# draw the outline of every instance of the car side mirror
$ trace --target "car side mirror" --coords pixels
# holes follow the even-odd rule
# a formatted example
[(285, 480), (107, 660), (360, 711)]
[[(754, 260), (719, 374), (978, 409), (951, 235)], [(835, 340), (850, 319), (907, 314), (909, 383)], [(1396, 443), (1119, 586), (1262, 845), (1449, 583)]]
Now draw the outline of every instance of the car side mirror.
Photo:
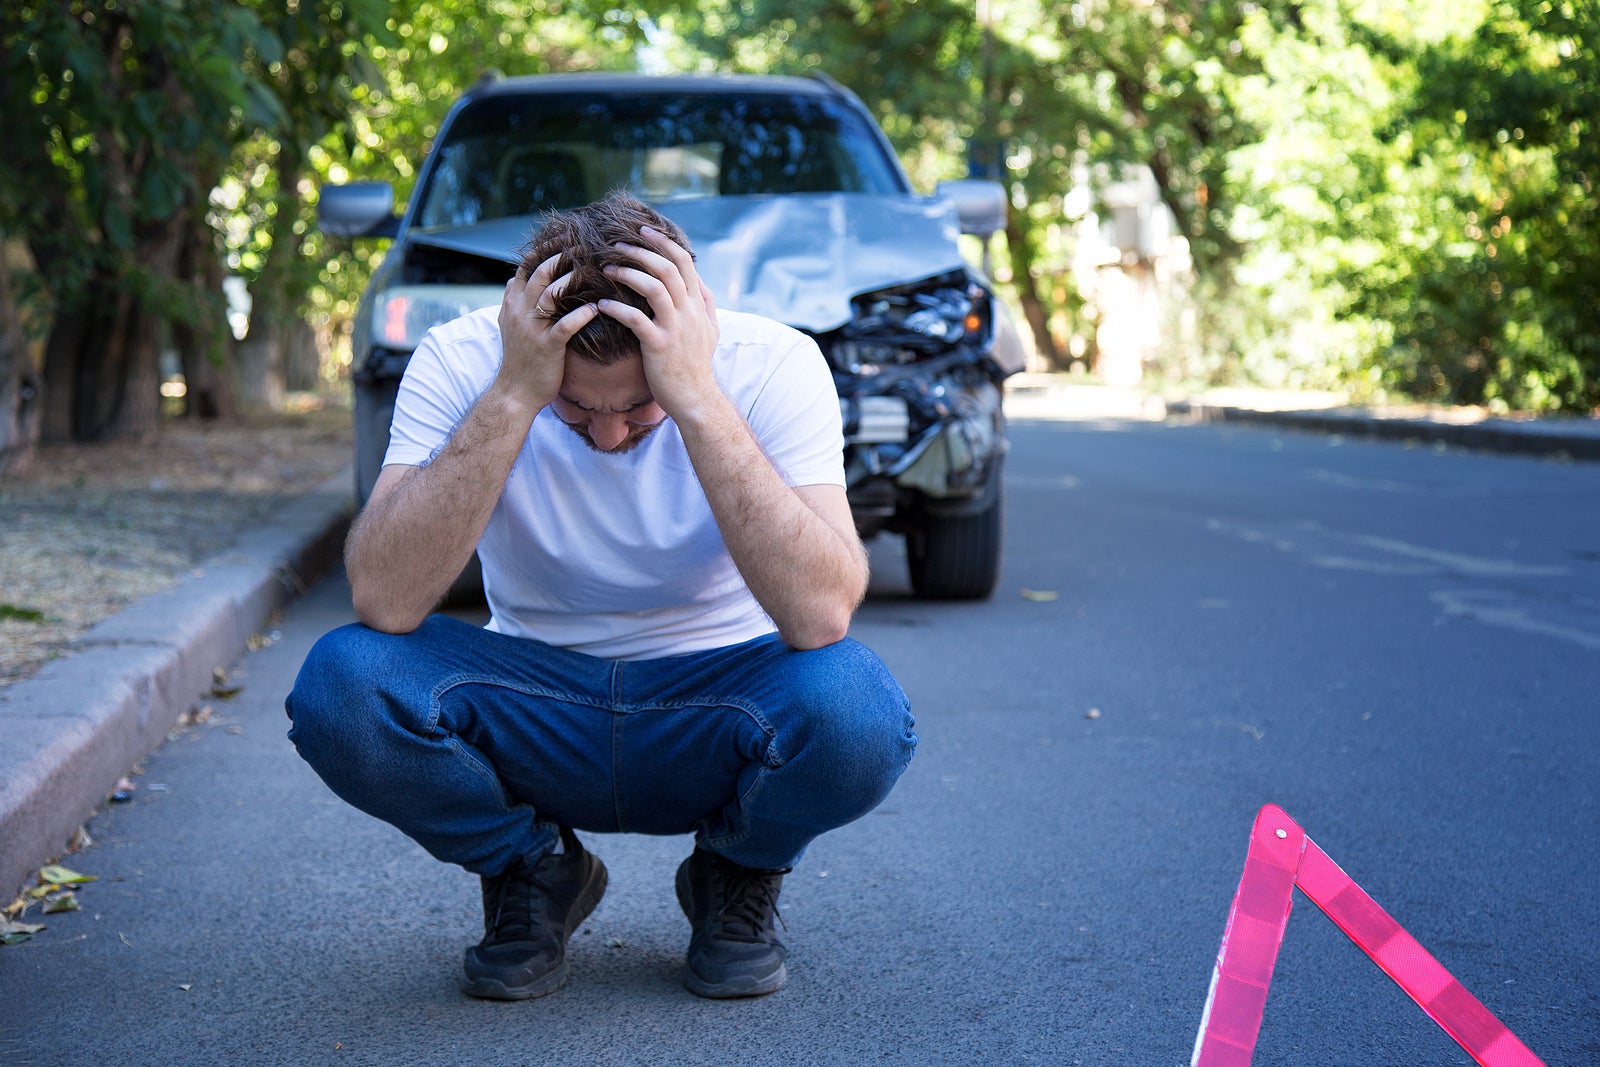
[(336, 237), (394, 237), (398, 231), (399, 218), (393, 214), (394, 194), (390, 183), (372, 181), (326, 186), (320, 190), (317, 212), (318, 227), (323, 232)]
[(961, 232), (986, 238), (1005, 227), (1008, 208), (1007, 192), (1000, 182), (972, 179), (962, 179), (942, 182), (936, 186), (935, 195), (953, 203), (956, 207)]

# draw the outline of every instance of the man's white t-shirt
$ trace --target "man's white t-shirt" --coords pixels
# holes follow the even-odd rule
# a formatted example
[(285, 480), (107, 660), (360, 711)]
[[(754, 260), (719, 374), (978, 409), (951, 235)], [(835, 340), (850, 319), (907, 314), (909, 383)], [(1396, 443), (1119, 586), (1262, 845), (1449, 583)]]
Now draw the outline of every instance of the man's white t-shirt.
[[(493, 630), (616, 660), (661, 657), (726, 646), (773, 632), (775, 627), (754, 599), (729, 556), (675, 424), (669, 418), (631, 451), (618, 455), (594, 451), (547, 407), (536, 418), (478, 547)], [(814, 340), (796, 330), (760, 316), (718, 310), (719, 341), (713, 357), (713, 374), (789, 486), (844, 485), (841, 411), (831, 374)], [(398, 394), (385, 464), (424, 465), (437, 455), (491, 382), (502, 360), (497, 305), (479, 310), (431, 330), (410, 360)]]

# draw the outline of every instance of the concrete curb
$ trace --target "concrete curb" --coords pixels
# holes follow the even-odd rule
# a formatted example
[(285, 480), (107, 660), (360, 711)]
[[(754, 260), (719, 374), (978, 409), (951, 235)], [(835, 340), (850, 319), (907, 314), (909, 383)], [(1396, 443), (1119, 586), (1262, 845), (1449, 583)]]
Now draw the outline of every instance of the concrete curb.
[(1137, 385), (1113, 386), (1086, 382), (1048, 371), (1014, 375), (1006, 384), (1006, 412), (1012, 418), (1123, 418), (1157, 422), (1165, 419), (1267, 426), (1307, 432), (1441, 443), (1479, 450), (1582, 460), (1600, 460), (1600, 417), (1484, 418), (1473, 412), (1445, 409), (1435, 413), (1378, 407), (1317, 406), (1317, 396), (1287, 391), (1243, 390), (1260, 394), (1259, 404), (1205, 394), (1170, 398)]
[(1357, 409), (1264, 410), (1209, 404), (1203, 401), (1181, 400), (1167, 403), (1168, 416), (1186, 417), (1205, 422), (1228, 422), (1274, 426), (1301, 431), (1439, 442), (1477, 450), (1585, 460), (1600, 460), (1600, 420), (1589, 418), (1542, 419), (1536, 420), (1487, 419), (1462, 423), (1422, 418), (1389, 416)]
[(73, 641), (73, 650), (33, 674), (0, 693), (0, 877), (0, 899), (7, 899), (38, 867), (63, 853), (72, 835), (101, 804), (128, 769), (160, 745), (182, 714), (212, 687), (215, 669), (233, 664), (273, 611), (294, 599), (337, 563), (353, 511), (353, 475), (347, 468), (298, 499), (170, 590), (143, 598)]

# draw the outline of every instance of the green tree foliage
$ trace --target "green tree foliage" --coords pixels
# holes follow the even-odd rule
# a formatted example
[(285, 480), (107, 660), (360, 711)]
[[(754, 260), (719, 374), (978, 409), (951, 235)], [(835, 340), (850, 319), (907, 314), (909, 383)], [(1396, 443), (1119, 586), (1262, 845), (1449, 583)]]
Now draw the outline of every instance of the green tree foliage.
[[(1041, 20), (1054, 30), (1055, 50), (1041, 55), (1036, 31), (1022, 40), (1029, 49), (1002, 93), (1019, 105), (1010, 122), (1025, 145), (1035, 139), (1018, 174), (1036, 226), (1041, 203), (1058, 218), (1068, 214), (1064, 191), (1083, 186), (1097, 193), (1094, 203), (1102, 216), (1114, 213), (1104, 194), (1141, 171), (1148, 173), (1192, 261), (1191, 300), (1205, 344), (1219, 350), (1230, 342), (1215, 311), (1234, 298), (1233, 277), (1242, 249), (1236, 234), (1240, 190), (1228, 181), (1227, 171), (1234, 154), (1259, 141), (1260, 130), (1236, 102), (1241, 81), (1260, 75), (1264, 57), (1243, 36), (1250, 19), (1273, 23), (1277, 9), (1228, 2), (1152, 3), (1141, 0), (1097, 0), (1044, 5)], [(1027, 235), (1011, 233), (1013, 250), (1024, 245)], [(1068, 298), (1066, 285), (1057, 285), (1058, 299)], [(1071, 326), (1082, 334), (1090, 324)]]
[(1263, 136), (1231, 155), (1228, 181), (1240, 206), (1235, 232), (1244, 247), (1239, 286), (1222, 310), (1237, 369), (1258, 380), (1528, 409), (1593, 409), (1600, 400), (1593, 323), (1598, 315), (1594, 128), (1600, 82), (1593, 10), (1515, 0), (1413, 0), (1405, 5), (1345, 0), (1306, 0), (1292, 25), (1247, 20), (1244, 42), (1264, 59), (1261, 74), (1240, 80), (1234, 98)]
[[(1232, 96), (1237, 79), (1259, 71), (1260, 57), (1242, 46), (1240, 35), (1248, 5), (1227, 2), (1165, 3), (1116, 1), (1060, 5), (1051, 11), (1058, 38), (1065, 43), (1054, 73), (1074, 88), (1077, 140), (1097, 164), (1147, 166), (1202, 275), (1225, 273), (1240, 251), (1231, 230), (1231, 191), (1223, 176), (1231, 152), (1256, 140), (1257, 133), (1235, 108)], [(1034, 113), (1054, 110), (1043, 85), (1030, 97)]]
[[(1391, 125), (1399, 68), (1364, 45), (1344, 0), (1309, 0), (1296, 8), (1293, 21), (1276, 23), (1255, 12), (1241, 25), (1241, 47), (1259, 58), (1259, 69), (1234, 80), (1230, 95), (1243, 118), (1259, 133), (1254, 143), (1236, 147), (1228, 156), (1224, 179), (1236, 207), (1229, 227), (1241, 250), (1231, 292), (1209, 310), (1213, 321), (1206, 372), (1216, 376), (1234, 375), (1273, 386), (1336, 388), (1356, 382), (1370, 393), (1376, 384), (1364, 376), (1370, 354), (1389, 350), (1393, 331), (1373, 309), (1361, 309), (1362, 292), (1390, 290), (1401, 283), (1400, 265), (1437, 246), (1436, 176), (1407, 165), (1383, 130)], [(1395, 11), (1401, 27), (1419, 13)]]
[(52, 437), (148, 436), (156, 431), (159, 402), (157, 361), (164, 323), (196, 319), (221, 295), (199, 291), (179, 271), (187, 222), (206, 189), (204, 176), (218, 172), (237, 122), (273, 122), (276, 107), (239, 69), (239, 57), (272, 46), (248, 12), (229, 6), (176, 5), (155, 1), (5, 5), (6, 58), (0, 81), (0, 115), (8, 132), (8, 150), (0, 159), (0, 203), (6, 233), (26, 243), (39, 270), (23, 297), (48, 304), (53, 325), (46, 349), (45, 435)]
[[(225, 336), (217, 241), (205, 218), (210, 192), (266, 138), (280, 179), (252, 209), (269, 221), (294, 215), (278, 206), (297, 195), (304, 151), (345, 116), (349, 83), (361, 75), (361, 41), (383, 27), (388, 6), (375, 0), (239, 0), (211, 5), (173, 3), (168, 0), (53, 0), (5, 7), (6, 66), (0, 81), (0, 118), (14, 137), (0, 166), (0, 213), (6, 233), (25, 244), (36, 266), (23, 297), (47, 312), (45, 436), (57, 440), (151, 435), (159, 428), (159, 355), (168, 342), (218, 361)], [(272, 277), (261, 291), (267, 298), (294, 284), (288, 276)], [(186, 359), (192, 380), (208, 363)]]
[(325, 139), (343, 135), (366, 87), (382, 85), (383, 74), (368, 53), (398, 40), (388, 23), (390, 6), (380, 0), (352, 0), (331, 4), (284, 4), (279, 0), (253, 0), (261, 26), (276, 42), (275, 55), (259, 57), (245, 72), (278, 102), (283, 118), (268, 129), (243, 129), (227, 178), (214, 198), (209, 226), (231, 235), (238, 243), (229, 268), (247, 284), (252, 297), (247, 332), (235, 351), (233, 379), (244, 407), (251, 409), (275, 408), (285, 386), (311, 388), (317, 376), (316, 346), (302, 308), (306, 291), (318, 282), (322, 265), (309, 252), (313, 235), (308, 204), (310, 152)]
[(1388, 369), (1409, 392), (1470, 402), (1501, 401), (1514, 407), (1596, 409), (1600, 403), (1600, 199), (1600, 14), (1592, 3), (1496, 0), (1473, 35), (1447, 38), (1422, 50), (1415, 59), (1416, 79), (1398, 114), (1418, 159), (1449, 161), (1460, 176), (1449, 190), (1460, 230), (1409, 308), (1392, 308), (1397, 352)]

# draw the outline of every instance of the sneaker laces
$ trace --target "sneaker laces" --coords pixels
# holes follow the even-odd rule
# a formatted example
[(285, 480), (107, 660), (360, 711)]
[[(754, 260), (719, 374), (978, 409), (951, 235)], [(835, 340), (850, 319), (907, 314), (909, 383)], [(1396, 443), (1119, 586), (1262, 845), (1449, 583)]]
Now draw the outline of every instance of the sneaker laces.
[(781, 873), (770, 873), (723, 862), (723, 907), (720, 914), (721, 934), (731, 939), (756, 943), (765, 942), (773, 918), (787, 930), (777, 906), (777, 899), (781, 884)]
[(528, 941), (543, 933), (545, 915), (542, 907), (536, 906), (536, 900), (542, 904), (542, 894), (535, 893), (535, 887), (543, 888), (532, 864), (519, 860), (502, 875), (489, 880), (489, 906), (485, 908), (488, 919), (485, 941), (494, 943)]

